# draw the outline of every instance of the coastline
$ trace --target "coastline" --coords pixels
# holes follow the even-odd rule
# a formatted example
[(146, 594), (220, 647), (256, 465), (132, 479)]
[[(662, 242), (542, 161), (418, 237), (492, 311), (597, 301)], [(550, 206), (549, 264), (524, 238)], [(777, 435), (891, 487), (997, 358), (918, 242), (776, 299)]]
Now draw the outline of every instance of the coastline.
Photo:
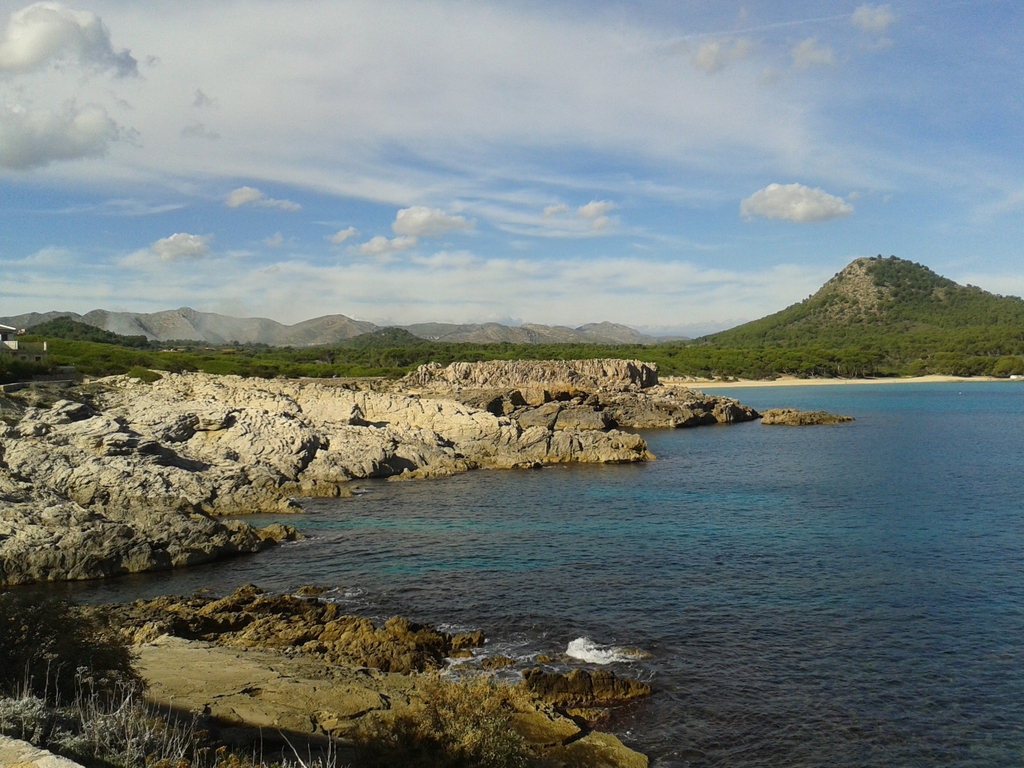
[(703, 379), (684, 377), (661, 377), (661, 384), (668, 386), (682, 386), (702, 389), (706, 388), (723, 389), (764, 387), (816, 386), (876, 385), (893, 384), (956, 383), (998, 382), (1024, 383), (1024, 380), (984, 376), (964, 377), (945, 375), (928, 375), (917, 377), (867, 378), (800, 378), (793, 376), (781, 376), (777, 379), (724, 381), (715, 379)]

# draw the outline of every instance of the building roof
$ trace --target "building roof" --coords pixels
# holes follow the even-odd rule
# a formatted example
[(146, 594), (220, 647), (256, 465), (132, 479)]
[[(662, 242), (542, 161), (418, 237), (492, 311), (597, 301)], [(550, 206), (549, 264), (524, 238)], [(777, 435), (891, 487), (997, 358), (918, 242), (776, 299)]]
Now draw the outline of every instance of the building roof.
[(5, 331), (17, 331), (17, 328), (0, 324), (0, 330)]

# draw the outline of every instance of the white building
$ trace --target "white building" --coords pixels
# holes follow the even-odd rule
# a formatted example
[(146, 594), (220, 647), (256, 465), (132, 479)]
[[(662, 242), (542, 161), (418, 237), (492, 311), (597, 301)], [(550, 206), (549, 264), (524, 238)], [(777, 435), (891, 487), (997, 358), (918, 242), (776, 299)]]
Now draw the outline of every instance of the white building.
[(21, 342), (14, 337), (21, 334), (16, 328), (0, 324), (0, 354), (12, 354), (20, 360), (30, 362), (43, 362), (48, 354), (47, 342)]

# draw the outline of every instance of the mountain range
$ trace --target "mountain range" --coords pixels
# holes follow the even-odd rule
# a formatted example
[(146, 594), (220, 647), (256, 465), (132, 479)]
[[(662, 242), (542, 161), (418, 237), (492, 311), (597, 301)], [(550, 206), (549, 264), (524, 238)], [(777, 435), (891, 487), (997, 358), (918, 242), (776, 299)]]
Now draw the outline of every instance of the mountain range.
[[(144, 336), (148, 339), (163, 342), (179, 340), (202, 341), (213, 344), (240, 343), (260, 343), (277, 347), (330, 346), (351, 338), (380, 330), (380, 326), (341, 315), (328, 315), (287, 326), (267, 318), (239, 318), (213, 313), (200, 312), (186, 307), (152, 313), (118, 312), (94, 310), (83, 315), (71, 312), (30, 313), (0, 318), (0, 324), (27, 329), (59, 317), (68, 317), (79, 322), (125, 336)], [(470, 324), (423, 323), (398, 327), (422, 339), (445, 342), (535, 344), (572, 343), (625, 344), (643, 345), (657, 343), (658, 339), (642, 334), (630, 327), (607, 322), (582, 325), (577, 328), (531, 324), (508, 326), (496, 323)]]

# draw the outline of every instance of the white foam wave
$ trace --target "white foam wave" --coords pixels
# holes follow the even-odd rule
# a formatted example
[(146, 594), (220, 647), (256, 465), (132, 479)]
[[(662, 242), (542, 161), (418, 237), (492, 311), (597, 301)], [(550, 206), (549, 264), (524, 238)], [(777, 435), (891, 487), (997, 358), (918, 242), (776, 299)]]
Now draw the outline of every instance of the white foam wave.
[(636, 650), (598, 644), (586, 637), (581, 637), (570, 641), (565, 654), (569, 657), (592, 664), (608, 664), (635, 660), (646, 655)]

